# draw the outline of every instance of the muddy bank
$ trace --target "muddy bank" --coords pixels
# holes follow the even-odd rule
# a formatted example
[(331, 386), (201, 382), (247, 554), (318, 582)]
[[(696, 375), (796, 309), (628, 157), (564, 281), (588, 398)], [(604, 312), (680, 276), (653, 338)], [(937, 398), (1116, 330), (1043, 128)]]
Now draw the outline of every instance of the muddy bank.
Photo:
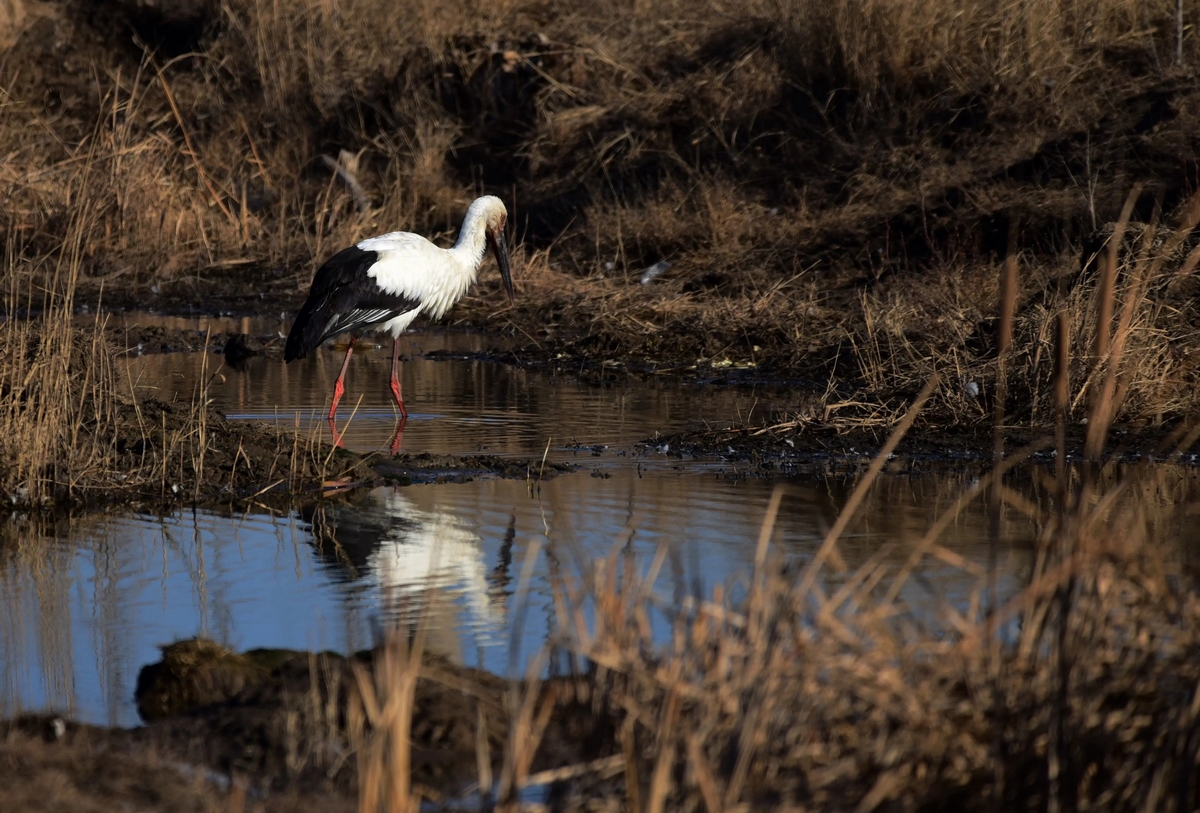
[[(221, 333), (213, 335), (206, 331), (172, 328), (156, 325), (133, 325), (110, 326), (107, 332), (116, 347), (123, 348), (132, 355), (216, 350), (222, 351), (227, 341), (231, 340), (235, 334), (228, 335)], [(256, 339), (256, 344), (261, 345), (268, 336)]]
[[(578, 381), (595, 387), (632, 387), (665, 380), (691, 388), (723, 387), (760, 394), (767, 400), (781, 396), (800, 400), (800, 414), (772, 412), (766, 421), (740, 425), (724, 425), (723, 416), (696, 416), (714, 424), (705, 428), (660, 436), (642, 443), (641, 449), (681, 457), (747, 462), (765, 472), (792, 473), (856, 470), (882, 446), (909, 400), (898, 395), (885, 406), (871, 400), (857, 401), (854, 391), (840, 390), (836, 398), (828, 392), (829, 382), (792, 375), (795, 371), (772, 371), (770, 364), (734, 363), (659, 364), (647, 361), (564, 357), (512, 349), (520, 340), (494, 331), (478, 331), (484, 349), (428, 350), (420, 357), (435, 361), (478, 361), (544, 371), (557, 380)], [(902, 442), (891, 470), (909, 472), (951, 464), (976, 464), (992, 460), (994, 442), (989, 396), (976, 385), (945, 393), (940, 409), (927, 407), (919, 424)], [(1196, 462), (1200, 444), (1180, 447), (1187, 434), (1182, 423), (1171, 419), (1119, 425), (1107, 436), (1105, 458), (1131, 462)], [(372, 460), (371, 467), (379, 476), (402, 482), (429, 482), (470, 477), (472, 472), (493, 472), (509, 477), (531, 477), (529, 461), (480, 456), (447, 459), (423, 455)], [(229, 332), (210, 333), (207, 345), (214, 364), (237, 368), (247, 358), (266, 355), (271, 363), (283, 364), (277, 335)], [(1024, 426), (1011, 420), (1003, 433), (1007, 453), (1027, 449), (1032, 460), (1050, 458), (1054, 442), (1052, 426)], [(1066, 447), (1068, 460), (1081, 460), (1087, 425), (1072, 424), (1067, 428)], [(133, 338), (171, 332), (152, 324), (128, 330)], [(187, 351), (193, 345), (164, 343), (162, 352)], [(176, 330), (182, 341), (206, 336), (205, 332)]]
[[(861, 427), (798, 426), (791, 423), (773, 426), (748, 426), (685, 432), (643, 441), (643, 449), (682, 459), (729, 461), (731, 475), (751, 473), (768, 476), (862, 471), (879, 452), (890, 436), (889, 426)], [(981, 426), (913, 427), (900, 442), (884, 470), (898, 474), (912, 474), (953, 466), (986, 469), (994, 462), (995, 434), (991, 427)], [(1186, 426), (1141, 428), (1115, 427), (1107, 436), (1102, 457), (1105, 462), (1200, 464), (1200, 440), (1192, 436), (1189, 446)], [(1056, 457), (1056, 438), (1053, 428), (1006, 427), (1001, 433), (1005, 455), (1017, 454), (1034, 463), (1053, 463)], [(1066, 459), (1070, 462), (1083, 462), (1086, 437), (1085, 427), (1071, 427), (1066, 436)]]
[(385, 484), (404, 485), (427, 482), (463, 481), (481, 476), (550, 477), (571, 469), (570, 465), (484, 455), (463, 456), (374, 452), (364, 455), (333, 447), (319, 437), (263, 423), (229, 420), (214, 409), (181, 402), (170, 403), (151, 397), (118, 398), (111, 416), (110, 435), (97, 440), (110, 444), (106, 471), (93, 472), (88, 482), (57, 481), (53, 468), (44, 472), (48, 487), (40, 501), (31, 502), (28, 487), (18, 484), (7, 494), (0, 493), (0, 502), (13, 510), (59, 508), (91, 509), (121, 506), (138, 510), (167, 510), (182, 502), (201, 505), (252, 500), (277, 503), (353, 488)]
[[(138, 710), (148, 724), (133, 730), (80, 725), (51, 716), (21, 718), (0, 724), (0, 732), (8, 733), (9, 751), (0, 750), (0, 759), (28, 766), (32, 776), (62, 772), (79, 791), (130, 801), (149, 793), (148, 782), (166, 781), (161, 797), (146, 809), (167, 810), (178, 803), (171, 793), (201, 801), (225, 796), (234, 781), (256, 800), (299, 794), (322, 810), (352, 806), (358, 790), (358, 755), (364, 747), (364, 733), (351, 710), (360, 700), (359, 674), (369, 676), (386, 651), (382, 647), (350, 655), (257, 649), (240, 654), (201, 638), (165, 646), (163, 660), (142, 668), (137, 685)], [(549, 712), (538, 752), (529, 767), (534, 773), (578, 764), (611, 754), (612, 730), (591, 708), (586, 683), (582, 678), (559, 678), (527, 685), (426, 654), (414, 694), (411, 771), (418, 792), (435, 802), (454, 797), (478, 782), (483, 758), (494, 776), (501, 772), (510, 734), (511, 710), (529, 695), (537, 706)], [(108, 764), (115, 789), (97, 785), (97, 765)], [(0, 779), (0, 802), (20, 797)]]
[(424, 453), (412, 454), (404, 453), (399, 455), (373, 458), (370, 465), (377, 476), (398, 484), (456, 482), (462, 482), (485, 473), (508, 478), (533, 480), (546, 479), (574, 469), (574, 465), (567, 463), (543, 462), (538, 460), (509, 458), (488, 455), (472, 456), (461, 456)]
[[(2, 182), (14, 201), (3, 217), (22, 285), (44, 283), (77, 227), (87, 232), (77, 271), (81, 298), (115, 306), (293, 312), (320, 262), (364, 236), (403, 228), (449, 243), (475, 188), (501, 194), (511, 207), (517, 303), (504, 305), (492, 266), (448, 320), (506, 334), (520, 357), (580, 366), (610, 362), (677, 368), (749, 365), (769, 375), (833, 382), (841, 397), (881, 404), (920, 387), (936, 368), (989, 391), (996, 382), (999, 271), (1007, 256), (1020, 257), (1015, 363), (1009, 367), (1011, 412), (1034, 424), (1053, 416), (1045, 383), (1049, 317), (1067, 307), (1075, 390), (1087, 382), (1099, 257), (1117, 241), (1120, 279), (1130, 277), (1143, 244), (1156, 271), (1134, 344), (1144, 369), (1129, 378), (1128, 418), (1176, 417), (1196, 407), (1198, 284), (1184, 259), (1195, 242), (1186, 202), (1194, 191), (1200, 95), (1188, 71), (1200, 56), (1189, 37), (1176, 42), (1175, 4), (1157, 0), (1132, 18), (1126, 5), (1102, 0), (1084, 25), (1037, 4), (1016, 25), (989, 6), (966, 14), (935, 4), (918, 16), (841, 2), (815, 17), (761, 4), (736, 17), (655, 0), (628, 14), (522, 2), (484, 33), (473, 8), (417, 14), (411, 25), (383, 34), (378, 17), (362, 7), (329, 22), (309, 5), (290, 1), (270, 15), (251, 1), (187, 3), (189, 24), (166, 32), (158, 5), (106, 0), (81, 13), (74, 2), (54, 0), (23, 11), (0, 76), (17, 106), (0, 134), (14, 160)], [(197, 347), (198, 336), (145, 334), (134, 348)], [(87, 151), (101, 132), (112, 172), (91, 172)], [(962, 420), (949, 399), (930, 408), (942, 426)], [(142, 63), (155, 48), (165, 48), (161, 74)], [(1114, 227), (1133, 188), (1123, 243)], [(87, 209), (96, 215), (78, 223), (66, 214)], [(1021, 31), (1047, 32), (1035, 45)]]
[(78, 724), (55, 717), (29, 716), (0, 723), (0, 807), (7, 811), (30, 813), (68, 810), (83, 813), (107, 813), (111, 810), (204, 813), (220, 810), (292, 811), (303, 810), (318, 813), (350, 813), (357, 809), (354, 798), (331, 793), (300, 793), (292, 789), (265, 795), (249, 793), (244, 784), (137, 743), (124, 733)]

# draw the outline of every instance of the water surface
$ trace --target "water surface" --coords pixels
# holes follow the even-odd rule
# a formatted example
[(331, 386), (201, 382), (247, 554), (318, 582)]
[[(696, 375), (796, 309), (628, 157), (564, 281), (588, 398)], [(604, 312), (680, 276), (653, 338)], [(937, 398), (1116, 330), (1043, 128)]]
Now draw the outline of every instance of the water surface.
[[(568, 371), (526, 370), (475, 358), (486, 346), (485, 335), (453, 332), (407, 334), (402, 340), (403, 362), (400, 377), (409, 417), (402, 436), (404, 451), (456, 454), (486, 453), (541, 458), (549, 442), (552, 459), (576, 459), (582, 446), (608, 446), (626, 454), (637, 440), (752, 415), (784, 414), (812, 396), (780, 388), (736, 389), (680, 384), (669, 379), (629, 380), (600, 387), (576, 381)], [(304, 431), (323, 431), (334, 381), (342, 363), (345, 345), (334, 344), (317, 350), (311, 358), (285, 365), (278, 356), (252, 357), (240, 371), (224, 365), (219, 354), (147, 354), (129, 361), (129, 375), (137, 388), (165, 399), (193, 399), (202, 380), (214, 406), (235, 420), (268, 420)], [(388, 385), (391, 359), (390, 340), (378, 345), (365, 336), (353, 352), (337, 422), (346, 447), (362, 452), (387, 449), (398, 421)]]
[[(424, 614), (434, 648), (459, 661), (504, 673), (523, 664), (556, 630), (550, 584), (565, 575), (581, 576), (615, 550), (630, 551), (643, 568), (662, 550), (666, 551), (655, 592), (668, 610), (693, 594), (710, 595), (714, 585), (744, 586), (774, 483), (733, 475), (730, 463), (681, 461), (637, 441), (749, 414), (784, 414), (803, 396), (776, 389), (705, 388), (660, 380), (627, 380), (601, 387), (581, 384), (562, 372), (528, 371), (475, 359), (483, 338), (467, 334), (417, 334), (407, 338), (403, 385), (412, 416), (402, 439), (407, 451), (502, 454), (575, 460), (581, 469), (530, 488), (526, 482), (485, 477), (466, 483), (381, 488), (282, 511), (178, 511), (166, 516), (89, 516), (51, 526), (0, 525), (0, 713), (53, 708), (94, 723), (138, 724), (133, 695), (138, 669), (158, 658), (158, 646), (202, 633), (238, 649), (265, 647), (351, 651), (371, 645), (381, 631)], [(321, 425), (328, 389), (342, 358), (337, 351), (321, 351), (310, 361), (286, 366), (275, 356), (255, 358), (241, 371), (223, 368), (216, 353), (130, 356), (129, 382), (162, 398), (194, 398), (203, 379), (214, 405), (237, 420), (270, 420), (305, 431)], [(974, 471), (949, 470), (921, 476), (886, 475), (875, 486), (838, 548), (852, 569), (882, 549), (895, 568), (933, 521), (974, 481)], [(851, 476), (790, 479), (773, 538), (774, 554), (803, 563), (814, 553), (854, 484)], [(388, 348), (364, 348), (352, 360), (346, 404), (363, 399), (345, 437), (349, 447), (364, 451), (387, 448), (396, 422), (387, 400)], [(1157, 538), (1190, 540), (1185, 508), (1200, 491), (1190, 470), (1163, 467), (1136, 498), (1149, 510)], [(980, 580), (961, 568), (930, 558), (902, 595), (927, 620), (946, 604), (965, 611)], [(996, 572), (1002, 594), (1018, 589), (1030, 567), (1033, 525), (1018, 509), (1003, 514)], [(958, 516), (941, 542), (978, 572), (989, 563), (988, 516), (977, 504)], [(517, 612), (517, 585), (527, 557), (532, 565), (527, 612)], [(1014, 488), (1030, 491), (1031, 475), (1015, 477)]]

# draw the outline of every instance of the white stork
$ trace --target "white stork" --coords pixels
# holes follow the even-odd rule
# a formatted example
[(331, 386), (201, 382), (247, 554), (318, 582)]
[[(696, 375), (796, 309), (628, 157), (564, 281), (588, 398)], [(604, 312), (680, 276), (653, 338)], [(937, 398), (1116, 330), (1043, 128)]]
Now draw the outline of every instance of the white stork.
[(508, 212), (500, 199), (491, 195), (477, 198), (468, 209), (455, 247), (443, 250), (419, 235), (405, 232), (395, 232), (364, 240), (335, 254), (316, 272), (308, 297), (297, 316), (287, 338), (284, 354), (286, 363), (306, 356), (326, 340), (350, 331), (350, 343), (335, 385), (328, 419), (332, 427), (338, 404), (344, 392), (344, 378), (354, 346), (361, 331), (372, 329), (392, 334), (393, 344), (390, 388), (400, 412), (402, 425), (407, 416), (398, 375), (399, 357), (399, 337), (420, 313), (438, 320), (462, 297), (475, 279), (489, 245), (494, 253), (509, 300), (513, 302), (514, 294), (504, 233)]

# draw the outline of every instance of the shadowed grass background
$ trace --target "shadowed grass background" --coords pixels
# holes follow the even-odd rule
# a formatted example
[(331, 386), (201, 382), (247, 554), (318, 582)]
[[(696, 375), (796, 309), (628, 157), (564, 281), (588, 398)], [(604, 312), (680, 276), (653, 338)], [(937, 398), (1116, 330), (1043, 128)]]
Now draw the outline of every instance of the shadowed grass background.
[[(1144, 223), (1178, 224), (1177, 208), (1195, 186), (1200, 97), (1190, 76), (1198, 50), (1192, 27), (1200, 9), (1168, 0), (1000, 3), (874, 1), (685, 3), (668, 0), (448, 3), (311, 0), (195, 0), (174, 4), (128, 0), (8, 1), (1, 74), (0, 139), (8, 253), (37, 258), (64, 252), (79, 200), (91, 202), (89, 225), (77, 240), (82, 291), (118, 304), (289, 308), (297, 302), (316, 264), (352, 240), (401, 227), (450, 240), (468, 201), (482, 190), (501, 194), (513, 212), (519, 303), (497, 310), (491, 275), (455, 315), (525, 336), (524, 355), (691, 365), (736, 362), (808, 377), (891, 413), (935, 370), (944, 375), (927, 420), (968, 421), (987, 415), (995, 378), (995, 280), (1015, 217), (1020, 264), (1016, 340), (1030, 357), (1011, 366), (1009, 415), (1015, 420), (1049, 420), (1041, 376), (1047, 314), (1093, 296), (1097, 263), (1129, 189), (1139, 181), (1128, 238)], [(1120, 417), (1153, 422), (1179, 415), (1195, 391), (1197, 317), (1193, 268), (1182, 269), (1191, 231), (1150, 281), (1150, 304), (1136, 322), (1144, 371), (1133, 380)], [(641, 270), (663, 259), (673, 267), (650, 285), (639, 285)], [(971, 381), (983, 391), (982, 405), (962, 397)]]

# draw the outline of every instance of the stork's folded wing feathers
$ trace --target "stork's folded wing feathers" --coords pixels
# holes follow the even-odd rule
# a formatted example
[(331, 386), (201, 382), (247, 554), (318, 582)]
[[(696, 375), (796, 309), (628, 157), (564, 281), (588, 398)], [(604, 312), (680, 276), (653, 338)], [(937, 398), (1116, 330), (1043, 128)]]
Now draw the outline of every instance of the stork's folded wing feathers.
[(384, 322), (397, 315), (395, 311), (376, 309), (361, 309), (357, 308), (346, 312), (334, 314), (328, 323), (318, 345), (329, 339), (342, 333), (359, 331)]
[(304, 357), (326, 340), (341, 333), (364, 329), (420, 307), (421, 302), (381, 290), (368, 272), (378, 259), (378, 252), (365, 251), (355, 246), (343, 250), (328, 260), (315, 275), (308, 298), (298, 314), (287, 339), (284, 353), (286, 361)]

